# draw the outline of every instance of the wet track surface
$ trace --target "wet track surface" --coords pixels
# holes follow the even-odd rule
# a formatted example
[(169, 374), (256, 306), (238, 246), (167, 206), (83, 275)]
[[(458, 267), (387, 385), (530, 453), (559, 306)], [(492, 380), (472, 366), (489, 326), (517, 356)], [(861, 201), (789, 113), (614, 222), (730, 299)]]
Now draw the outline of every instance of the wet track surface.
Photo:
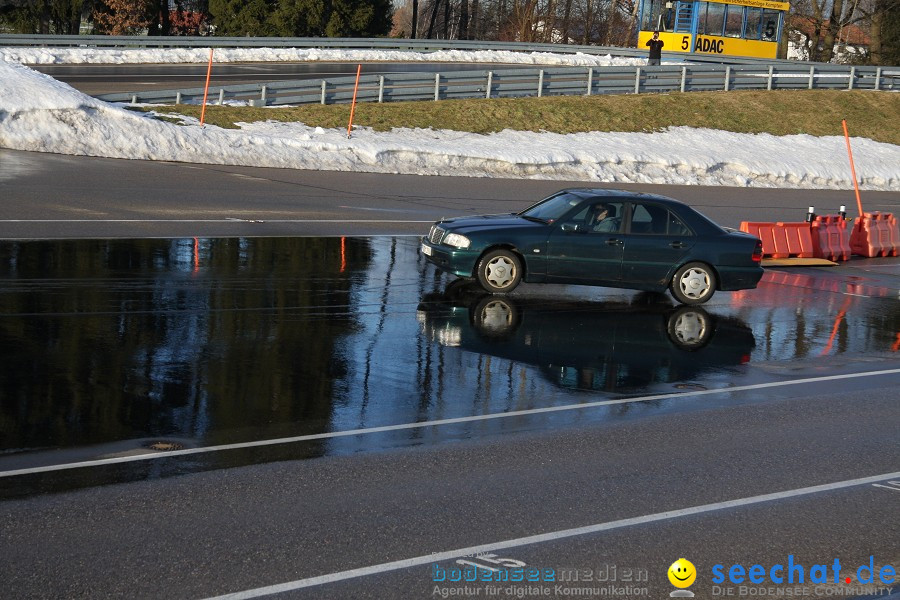
[[(3, 498), (273, 461), (437, 444), (464, 439), (489, 440), (506, 433), (555, 429), (595, 422), (619, 422), (765, 400), (779, 395), (761, 385), (791, 379), (897, 368), (900, 347), (900, 259), (859, 260), (833, 269), (769, 269), (757, 290), (718, 294), (703, 308), (679, 307), (667, 296), (588, 287), (524, 285), (509, 297), (489, 296), (437, 272), (419, 256), (417, 237), (357, 238), (215, 238), (3, 242), (0, 249), (0, 469)], [(103, 467), (58, 470), (62, 465), (107, 460)], [(856, 383), (837, 380), (831, 391), (852, 390)], [(442, 427), (413, 425), (462, 418)], [(745, 386), (752, 390), (737, 397), (724, 392)], [(520, 412), (507, 418), (483, 417)]]

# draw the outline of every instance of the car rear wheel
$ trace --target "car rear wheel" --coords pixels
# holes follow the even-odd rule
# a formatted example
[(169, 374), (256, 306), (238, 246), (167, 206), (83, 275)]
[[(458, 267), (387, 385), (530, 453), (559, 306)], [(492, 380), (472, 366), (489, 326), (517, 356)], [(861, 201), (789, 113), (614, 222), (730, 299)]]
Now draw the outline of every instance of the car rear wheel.
[(715, 292), (716, 286), (716, 275), (710, 266), (699, 262), (691, 262), (678, 269), (673, 278), (670, 287), (673, 296), (681, 303), (690, 305), (701, 304), (709, 300)]
[(477, 278), (481, 286), (487, 291), (493, 293), (506, 293), (511, 291), (520, 283), (522, 275), (521, 259), (514, 253), (505, 249), (499, 249), (487, 253), (480, 259), (477, 265)]

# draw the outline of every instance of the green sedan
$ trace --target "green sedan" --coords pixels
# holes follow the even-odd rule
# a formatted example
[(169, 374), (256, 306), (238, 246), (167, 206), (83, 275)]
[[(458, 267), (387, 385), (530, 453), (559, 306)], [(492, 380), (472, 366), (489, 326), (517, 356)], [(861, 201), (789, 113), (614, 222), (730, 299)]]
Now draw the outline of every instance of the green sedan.
[(494, 293), (509, 293), (521, 282), (591, 285), (659, 292), (669, 289), (678, 301), (685, 304), (700, 304), (710, 299), (716, 290), (729, 291), (755, 288), (762, 275), (762, 245), (760, 239), (748, 234), (723, 228), (684, 203), (662, 196), (614, 190), (586, 188), (562, 190), (519, 213), (456, 218), (436, 222), (422, 241), (421, 252), (437, 268), (464, 278), (475, 278), (485, 290)]

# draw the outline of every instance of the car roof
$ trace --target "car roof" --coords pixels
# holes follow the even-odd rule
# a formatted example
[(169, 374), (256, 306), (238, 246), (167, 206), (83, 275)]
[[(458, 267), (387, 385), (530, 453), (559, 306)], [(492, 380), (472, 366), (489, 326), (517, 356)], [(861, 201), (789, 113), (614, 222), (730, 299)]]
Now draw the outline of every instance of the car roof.
[(685, 203), (675, 199), (661, 195), (615, 189), (601, 188), (568, 188), (559, 191), (583, 197), (585, 200), (593, 197), (600, 198), (620, 198), (624, 200), (648, 200), (668, 204), (687, 206)]
[(722, 227), (686, 203), (666, 196), (615, 189), (599, 188), (567, 188), (558, 193), (569, 193), (580, 197), (584, 200), (595, 198), (599, 200), (609, 200), (615, 198), (625, 201), (649, 201), (673, 208), (674, 212), (689, 222), (697, 231), (705, 233), (723, 233)]

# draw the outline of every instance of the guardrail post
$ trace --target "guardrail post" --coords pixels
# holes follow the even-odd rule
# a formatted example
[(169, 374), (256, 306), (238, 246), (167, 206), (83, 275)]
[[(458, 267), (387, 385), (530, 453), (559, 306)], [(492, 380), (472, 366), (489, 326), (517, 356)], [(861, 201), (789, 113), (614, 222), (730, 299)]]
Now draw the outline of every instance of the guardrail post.
[(729, 91), (730, 78), (731, 74), (731, 66), (729, 65), (727, 66), (726, 67), (724, 80), (724, 91)]
[(327, 83), (324, 79), (321, 83), (321, 98), (320, 103), (323, 105), (327, 104), (326, 103), (326, 95)]
[(593, 68), (589, 66), (587, 74), (587, 86), (586, 95), (588, 96), (592, 95), (593, 75)]
[(882, 69), (881, 67), (877, 67), (876, 71), (876, 75), (874, 88), (876, 91), (880, 90), (880, 86)]
[(218, 104), (223, 105), (224, 104), (224, 100), (225, 92), (224, 88), (220, 88)]
[(262, 107), (266, 106), (267, 102), (267, 86), (263, 85), (261, 89), (260, 104)]
[(131, 104), (137, 104), (138, 102), (138, 98), (137, 94), (133, 94), (132, 97)]
[(493, 74), (492, 71), (488, 71), (487, 76), (486, 95), (486, 99), (490, 99), (492, 90), (492, 78)]
[(175, 104), (178, 105), (182, 104), (182, 94), (181, 92), (177, 92), (176, 95)]
[(544, 78), (544, 70), (539, 70), (538, 86), (537, 91), (537, 95), (539, 98), (542, 97), (542, 93)]
[(435, 77), (434, 99), (436, 101), (440, 100), (439, 99), (439, 94), (440, 74), (436, 72)]
[(854, 88), (854, 82), (856, 75), (856, 67), (851, 67), (849, 76), (848, 89), (849, 90), (853, 90)]
[(771, 65), (768, 68), (768, 73), (767, 90), (771, 91), (773, 86), (774, 67), (775, 66)]
[(379, 103), (383, 103), (384, 86), (385, 79), (383, 75), (379, 77), (379, 88), (378, 101)]
[(680, 92), (684, 93), (686, 90), (687, 68), (686, 66), (683, 66), (681, 70)]
[(636, 67), (635, 76), (635, 84), (634, 93), (639, 95), (640, 91), (640, 87), (641, 69), (640, 67)]
[(814, 89), (814, 80), (815, 68), (813, 65), (811, 68), (810, 66), (809, 80), (808, 89)]

